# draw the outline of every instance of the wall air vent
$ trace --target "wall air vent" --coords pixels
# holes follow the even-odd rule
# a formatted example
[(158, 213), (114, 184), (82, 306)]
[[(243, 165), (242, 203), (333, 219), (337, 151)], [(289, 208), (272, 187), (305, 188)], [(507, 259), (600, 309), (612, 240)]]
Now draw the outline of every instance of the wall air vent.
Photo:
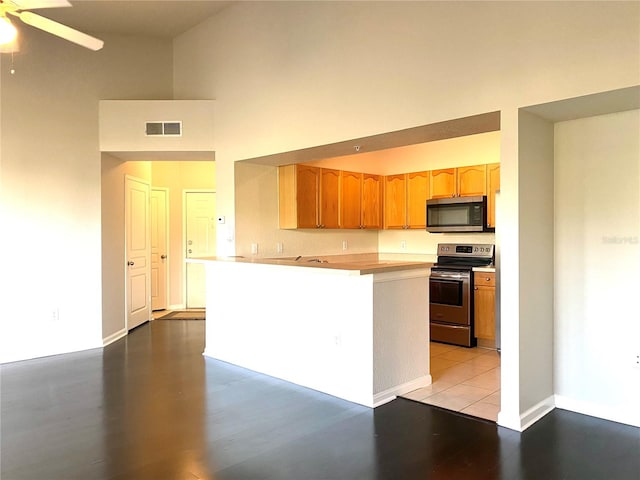
[(146, 128), (145, 132), (146, 136), (182, 136), (182, 121), (164, 121), (162, 122), (146, 122)]

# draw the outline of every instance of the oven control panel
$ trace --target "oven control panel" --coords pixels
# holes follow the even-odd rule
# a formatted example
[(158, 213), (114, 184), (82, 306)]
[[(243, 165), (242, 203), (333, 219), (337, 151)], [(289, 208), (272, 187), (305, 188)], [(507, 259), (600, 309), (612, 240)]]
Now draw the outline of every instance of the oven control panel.
[(494, 251), (494, 244), (438, 244), (438, 249), (437, 256), (453, 256), (476, 257), (493, 257)]

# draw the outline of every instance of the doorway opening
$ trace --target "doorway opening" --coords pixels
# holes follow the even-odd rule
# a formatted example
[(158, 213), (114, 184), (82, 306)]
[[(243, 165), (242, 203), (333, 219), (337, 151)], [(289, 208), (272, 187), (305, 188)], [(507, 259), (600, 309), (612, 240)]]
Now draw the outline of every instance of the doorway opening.
[[(101, 227), (102, 235), (102, 292), (103, 344), (107, 344), (127, 335), (127, 297), (126, 274), (127, 264), (125, 242), (126, 235), (125, 216), (125, 176), (141, 179), (149, 184), (152, 192), (163, 191), (165, 198), (150, 201), (151, 218), (159, 213), (161, 203), (166, 205), (166, 221), (149, 222), (156, 225), (149, 228), (152, 247), (152, 257), (148, 264), (151, 285), (144, 294), (146, 298), (150, 297), (144, 321), (154, 319), (153, 311), (178, 310), (186, 308), (185, 289), (185, 258), (183, 192), (187, 190), (209, 190), (215, 192), (215, 161), (208, 157), (201, 160), (155, 160), (146, 157), (140, 160), (124, 159), (102, 152), (102, 179), (101, 183), (102, 209)], [(154, 293), (161, 294), (166, 287), (165, 301), (153, 302)], [(165, 235), (157, 232), (165, 227), (166, 231), (166, 242), (156, 242)], [(154, 269), (153, 265), (166, 268), (164, 280), (158, 269)], [(210, 217), (216, 215), (215, 210)]]
[(479, 347), (469, 348), (435, 342), (430, 342), (430, 371), (433, 384), (401, 396), (408, 399), (496, 422), (500, 410), (501, 394), (500, 390), (501, 368), (501, 361), (500, 354), (494, 349)]

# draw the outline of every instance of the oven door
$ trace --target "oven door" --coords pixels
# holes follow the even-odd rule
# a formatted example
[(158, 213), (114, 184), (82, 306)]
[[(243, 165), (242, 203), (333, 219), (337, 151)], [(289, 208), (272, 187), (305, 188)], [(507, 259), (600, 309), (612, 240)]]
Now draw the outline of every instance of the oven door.
[(457, 271), (453, 270), (449, 271), (432, 270), (429, 281), (430, 289), (430, 322), (456, 324), (461, 325), (470, 326), (471, 320), (470, 283), (471, 272), (467, 271)]

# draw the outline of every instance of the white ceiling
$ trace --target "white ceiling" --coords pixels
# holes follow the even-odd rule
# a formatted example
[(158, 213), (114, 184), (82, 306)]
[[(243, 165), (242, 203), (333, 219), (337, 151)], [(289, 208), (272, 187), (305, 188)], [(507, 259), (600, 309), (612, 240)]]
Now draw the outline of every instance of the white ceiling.
[(109, 33), (125, 35), (136, 35), (166, 38), (173, 38), (216, 14), (229, 5), (232, 1), (184, 0), (70, 0), (73, 6), (65, 8), (52, 8), (37, 10), (38, 14), (59, 22), (81, 31), (98, 36), (102, 33)]

